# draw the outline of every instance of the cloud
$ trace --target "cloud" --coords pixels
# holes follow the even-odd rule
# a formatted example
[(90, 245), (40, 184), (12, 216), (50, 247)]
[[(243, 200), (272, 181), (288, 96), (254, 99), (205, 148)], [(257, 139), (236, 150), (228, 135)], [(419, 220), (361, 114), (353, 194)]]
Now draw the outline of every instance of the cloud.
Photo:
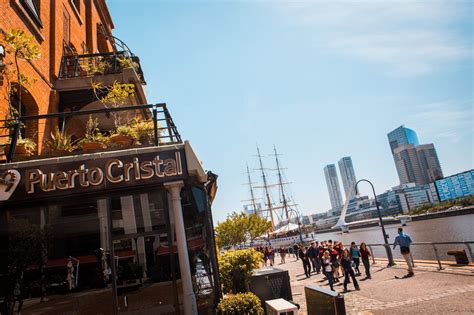
[(472, 9), (472, 2), (454, 1), (450, 2), (438, 1), (411, 1), (398, 0), (394, 1), (324, 1), (279, 3), (277, 7), (281, 13), (286, 15), (293, 24), (314, 31), (314, 35), (311, 39), (317, 47), (324, 51), (373, 63), (387, 65), (387, 73), (405, 76), (415, 76), (429, 73), (446, 63), (471, 58), (473, 50), (469, 35), (465, 34), (459, 27), (451, 27), (456, 23), (465, 23), (464, 32), (470, 32), (469, 27)]
[(444, 101), (413, 107), (415, 113), (409, 116), (406, 124), (411, 126), (416, 130), (422, 131), (422, 134), (429, 139), (445, 139), (451, 142), (456, 143), (460, 142), (464, 136), (472, 137), (473, 129), (473, 112), (472, 105), (469, 103), (463, 104), (450, 101)]

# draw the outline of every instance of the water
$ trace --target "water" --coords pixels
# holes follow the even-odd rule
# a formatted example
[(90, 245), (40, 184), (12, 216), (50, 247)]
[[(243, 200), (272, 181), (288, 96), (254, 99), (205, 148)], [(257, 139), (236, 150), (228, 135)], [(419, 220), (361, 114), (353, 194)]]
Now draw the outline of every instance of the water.
[[(409, 222), (403, 229), (412, 238), (413, 242), (436, 242), (459, 241), (474, 241), (474, 213), (468, 215), (464, 215)], [(380, 226), (372, 227), (354, 230), (349, 230), (349, 233), (333, 232), (318, 234), (314, 236), (318, 241), (327, 240), (337, 240), (341, 241), (345, 244), (350, 244), (353, 240), (358, 245), (362, 242), (369, 244), (382, 244), (384, 241)], [(412, 255), (414, 259), (436, 259), (432, 245), (411, 246)], [(465, 249), (469, 257), (466, 245), (460, 244), (458, 245), (437, 245), (439, 255), (441, 260), (454, 260), (453, 256), (448, 256), (447, 251), (451, 249)], [(397, 235), (397, 230), (400, 224), (384, 225), (389, 238), (389, 243), (392, 243)], [(381, 247), (373, 247), (374, 257), (386, 257), (385, 250)], [(399, 247), (393, 251), (395, 258), (402, 258), (400, 254)], [(474, 251), (474, 243), (471, 246)]]

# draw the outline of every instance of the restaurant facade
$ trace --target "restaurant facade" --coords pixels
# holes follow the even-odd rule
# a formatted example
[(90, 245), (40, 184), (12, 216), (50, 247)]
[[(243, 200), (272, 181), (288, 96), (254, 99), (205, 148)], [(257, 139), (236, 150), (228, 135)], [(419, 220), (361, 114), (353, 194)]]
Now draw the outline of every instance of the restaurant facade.
[[(105, 0), (76, 0), (32, 1), (14, 0), (0, 3), (0, 50), (0, 314), (186, 314), (213, 314), (221, 296), (217, 266), (211, 207), (217, 188), (217, 176), (203, 167), (190, 142), (182, 140), (165, 103), (149, 104), (144, 91), (146, 83), (138, 56), (134, 55), (126, 44), (111, 34), (114, 26)], [(29, 80), (20, 84), (9, 68), (14, 70), (12, 46), (15, 37), (39, 48), (40, 58), (20, 60), (18, 68)], [(115, 87), (132, 91), (112, 105), (104, 100), (104, 95)], [(134, 136), (120, 134), (120, 130), (128, 132)]]

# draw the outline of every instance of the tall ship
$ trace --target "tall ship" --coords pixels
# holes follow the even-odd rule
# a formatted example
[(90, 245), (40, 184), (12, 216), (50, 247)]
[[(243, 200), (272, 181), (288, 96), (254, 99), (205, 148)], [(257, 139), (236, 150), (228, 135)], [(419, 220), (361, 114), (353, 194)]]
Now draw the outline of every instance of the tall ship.
[[(294, 199), (289, 193), (288, 185), (291, 183), (286, 180), (284, 172), (285, 169), (281, 167), (281, 163), (275, 146), (273, 146), (273, 153), (267, 157), (271, 158), (274, 163), (274, 168), (266, 168), (263, 161), (265, 156), (261, 154), (260, 149), (257, 144), (257, 156), (256, 154), (257, 167), (251, 171), (247, 163), (246, 169), (247, 183), (250, 198), (244, 201), (244, 211), (249, 214), (254, 213), (267, 219), (271, 224), (271, 228), (266, 235), (263, 235), (251, 244), (255, 246), (266, 245), (271, 245), (275, 247), (286, 246), (296, 243), (303, 242), (307, 237), (303, 235), (302, 226), (302, 219), (296, 203)], [(252, 176), (256, 172), (260, 178), (260, 182), (256, 183), (252, 181)]]

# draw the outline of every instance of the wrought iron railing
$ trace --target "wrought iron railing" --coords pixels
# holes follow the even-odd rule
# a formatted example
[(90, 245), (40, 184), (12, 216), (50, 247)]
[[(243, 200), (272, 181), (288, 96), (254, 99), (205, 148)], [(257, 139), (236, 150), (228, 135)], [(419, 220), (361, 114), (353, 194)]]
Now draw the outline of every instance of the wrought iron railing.
[[(181, 137), (169, 113), (166, 104), (137, 105), (129, 106), (47, 114), (31, 116), (25, 116), (14, 119), (0, 120), (0, 149), (3, 149), (3, 155), (0, 150), (0, 163), (11, 162), (19, 160), (45, 158), (55, 156), (73, 155), (91, 152), (81, 149), (81, 144), (87, 135), (87, 125), (91, 120), (97, 123), (92, 132), (101, 136), (104, 146), (92, 152), (102, 151), (127, 149), (132, 147), (159, 146), (182, 143)], [(55, 130), (65, 140), (68, 136), (75, 145), (59, 152), (55, 151), (50, 145)], [(118, 134), (119, 126), (124, 126), (130, 133), (131, 144), (127, 146), (112, 143), (106, 144), (113, 136)], [(18, 156), (18, 143), (24, 143), (26, 139), (42, 145), (39, 151), (37, 147), (29, 155)]]
[(120, 52), (94, 54), (74, 55), (67, 55), (62, 57), (60, 68), (59, 77), (60, 79), (81, 77), (101, 75), (120, 73), (126, 68), (133, 68), (140, 78), (141, 82), (145, 84), (145, 80), (138, 56), (130, 56), (126, 51), (118, 51)]

